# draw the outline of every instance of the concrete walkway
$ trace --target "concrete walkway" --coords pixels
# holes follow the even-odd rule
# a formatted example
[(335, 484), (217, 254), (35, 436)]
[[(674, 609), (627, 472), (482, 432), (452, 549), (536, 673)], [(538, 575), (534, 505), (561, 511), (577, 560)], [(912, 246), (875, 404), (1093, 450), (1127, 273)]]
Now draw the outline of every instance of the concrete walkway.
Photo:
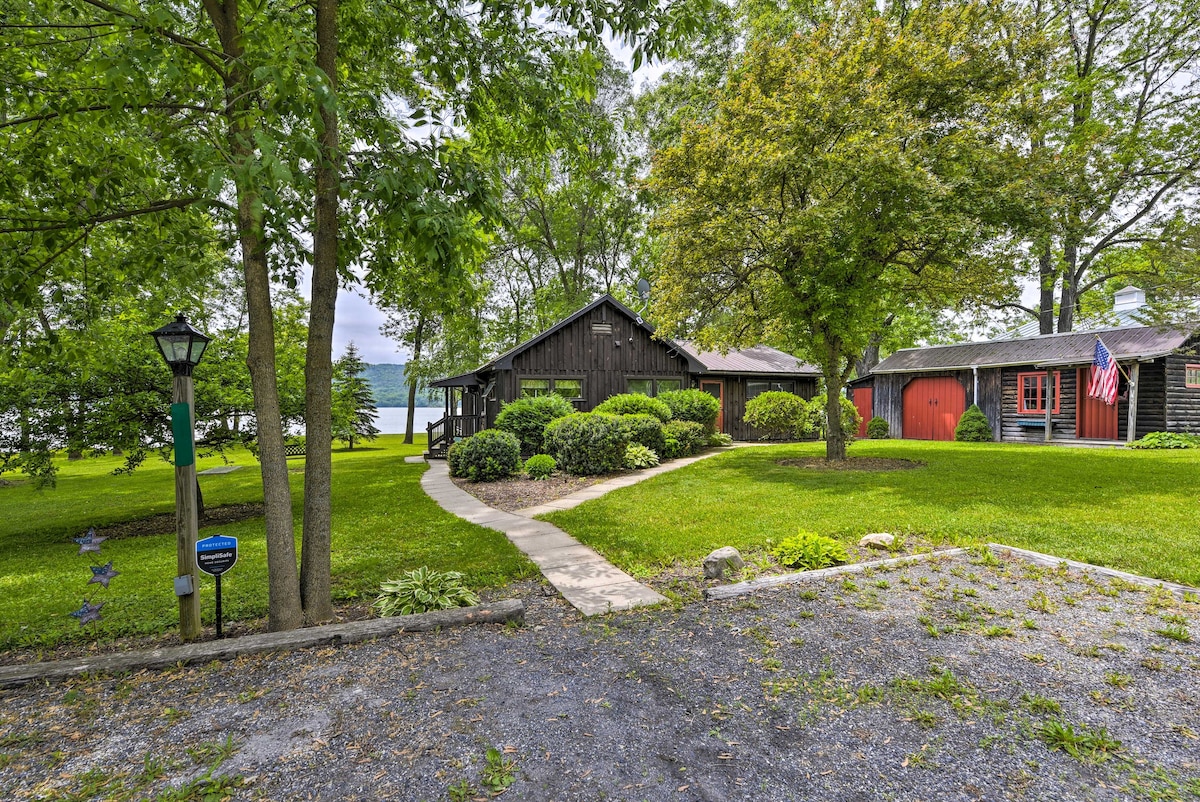
[(666, 464), (596, 484), (556, 501), (510, 513), (494, 509), (458, 487), (450, 479), (445, 460), (429, 460), (429, 469), (422, 475), (421, 484), (426, 493), (447, 511), (471, 522), (505, 533), (513, 544), (535, 563), (549, 582), (574, 606), (587, 616), (666, 602), (663, 596), (606, 561), (603, 557), (552, 524), (530, 519), (535, 515), (572, 508), (620, 487), (630, 486), (658, 474), (677, 469), (728, 449), (716, 449), (696, 457), (674, 460)]

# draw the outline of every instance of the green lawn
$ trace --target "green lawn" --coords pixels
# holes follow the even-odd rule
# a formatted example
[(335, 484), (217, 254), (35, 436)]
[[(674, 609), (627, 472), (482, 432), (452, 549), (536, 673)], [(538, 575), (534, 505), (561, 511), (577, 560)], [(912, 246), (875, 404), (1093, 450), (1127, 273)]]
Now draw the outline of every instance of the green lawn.
[[(52, 645), (70, 640), (104, 640), (126, 635), (167, 632), (178, 628), (178, 610), (171, 584), (175, 571), (175, 536), (172, 522), (162, 534), (110, 540), (102, 544), (101, 562), (112, 560), (119, 574), (108, 589), (89, 584), (91, 555), (79, 556), (71, 538), (83, 534), (89, 526), (103, 526), (174, 511), (173, 467), (155, 458), (131, 475), (112, 476), (118, 457), (61, 463), (57, 489), (39, 491), (24, 483), (0, 489), (0, 648)], [(418, 486), (425, 465), (404, 463), (404, 456), (423, 452), (424, 443), (406, 447), (397, 436), (383, 436), (366, 447), (334, 452), (333, 497), (333, 592), (338, 599), (372, 598), (380, 581), (419, 566), (463, 571), (472, 588), (494, 586), (537, 571), (500, 533), (470, 524), (443, 512)], [(264, 528), (261, 518), (201, 530), (200, 537), (218, 533), (239, 537), (239, 562), (223, 579), (224, 614), (227, 621), (265, 616), (267, 602)], [(261, 481), (257, 463), (247, 452), (235, 451), (229, 457), (243, 470), (200, 478), (208, 507), (261, 500)], [(86, 598), (106, 602), (101, 624), (81, 628), (68, 614)], [(290, 460), (298, 549), (304, 460)], [(201, 575), (202, 615), (208, 625), (213, 619), (213, 578)], [(199, 460), (199, 471), (222, 463), (218, 457)]]
[(1200, 451), (1144, 451), (989, 444), (895, 441), (856, 441), (849, 455), (912, 459), (926, 463), (921, 469), (889, 472), (823, 472), (777, 465), (780, 458), (824, 455), (821, 443), (735, 450), (610, 494), (572, 510), (545, 516), (628, 571), (644, 577), (678, 560), (696, 563), (711, 550), (728, 544), (750, 553), (803, 528), (853, 541), (867, 532), (890, 532), (925, 537), (939, 543), (970, 544), (994, 541), (1200, 587)]

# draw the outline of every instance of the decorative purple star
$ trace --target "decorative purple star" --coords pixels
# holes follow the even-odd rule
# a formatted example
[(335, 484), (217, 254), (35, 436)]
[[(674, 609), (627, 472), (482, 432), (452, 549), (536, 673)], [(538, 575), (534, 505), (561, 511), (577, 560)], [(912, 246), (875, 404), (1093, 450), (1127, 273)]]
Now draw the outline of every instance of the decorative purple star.
[(87, 584), (97, 583), (101, 584), (107, 589), (112, 578), (118, 576), (120, 572), (113, 571), (113, 562), (110, 560), (107, 564), (102, 566), (94, 565), (90, 566), (93, 575)]
[(68, 615), (78, 618), (81, 626), (91, 622), (97, 622), (101, 620), (100, 609), (105, 605), (105, 601), (95, 606), (85, 600), (80, 609), (72, 612)]
[(99, 553), (101, 549), (99, 544), (108, 539), (107, 537), (96, 536), (94, 528), (90, 528), (85, 536), (78, 538), (74, 538), (74, 542), (80, 545), (80, 549), (78, 553), (81, 555), (88, 552), (94, 552)]

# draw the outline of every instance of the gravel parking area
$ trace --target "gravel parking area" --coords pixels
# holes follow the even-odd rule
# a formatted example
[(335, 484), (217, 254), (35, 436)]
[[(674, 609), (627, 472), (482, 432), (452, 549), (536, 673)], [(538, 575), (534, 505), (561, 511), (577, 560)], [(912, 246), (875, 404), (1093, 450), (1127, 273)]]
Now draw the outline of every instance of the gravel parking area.
[(250, 658), (202, 667), (18, 688), (0, 694), (0, 794), (5, 800), (44, 798), (168, 798), (461, 800), (492, 797), (537, 800), (1097, 800), (1200, 799), (1200, 652), (1191, 637), (1200, 603), (1072, 571), (1049, 569), (991, 554), (944, 559), (773, 590), (746, 597), (585, 620), (537, 583), (512, 586), (528, 603), (525, 627), (480, 627), (390, 638), (372, 643)]

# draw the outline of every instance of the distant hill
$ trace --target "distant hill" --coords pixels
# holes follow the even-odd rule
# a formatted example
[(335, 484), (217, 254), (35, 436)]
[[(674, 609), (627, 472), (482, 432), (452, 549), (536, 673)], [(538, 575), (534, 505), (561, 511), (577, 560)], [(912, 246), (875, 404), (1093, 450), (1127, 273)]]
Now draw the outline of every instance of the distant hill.
[[(362, 374), (370, 384), (377, 407), (407, 407), (408, 391), (404, 373), (406, 365), (402, 364), (377, 364), (367, 366)], [(418, 393), (416, 406), (442, 407), (444, 403), (441, 390), (431, 393), (427, 391)]]

